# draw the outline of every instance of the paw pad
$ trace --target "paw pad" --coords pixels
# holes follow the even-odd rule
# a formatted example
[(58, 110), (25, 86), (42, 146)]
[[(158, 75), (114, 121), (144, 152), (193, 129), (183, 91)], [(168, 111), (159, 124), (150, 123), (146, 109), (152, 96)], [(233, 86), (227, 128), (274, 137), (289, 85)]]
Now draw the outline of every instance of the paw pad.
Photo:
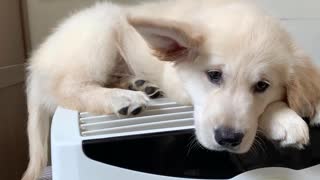
[(158, 98), (163, 96), (163, 92), (155, 85), (145, 80), (139, 79), (138, 80), (134, 80), (129, 84), (128, 89), (134, 91), (141, 91), (148, 95), (151, 99), (153, 99)]
[(122, 115), (127, 115), (128, 113), (129, 106), (127, 106), (122, 108), (117, 112)]
[(140, 87), (144, 85), (146, 81), (144, 80), (137, 80), (136, 82), (135, 80), (135, 85), (138, 87)]
[(144, 91), (147, 95), (151, 95), (152, 94), (157, 90), (158, 90), (158, 88), (149, 86), (150, 87), (146, 87)]
[(141, 107), (139, 107), (135, 109), (130, 113), (133, 115), (137, 115), (141, 112), (143, 108)]

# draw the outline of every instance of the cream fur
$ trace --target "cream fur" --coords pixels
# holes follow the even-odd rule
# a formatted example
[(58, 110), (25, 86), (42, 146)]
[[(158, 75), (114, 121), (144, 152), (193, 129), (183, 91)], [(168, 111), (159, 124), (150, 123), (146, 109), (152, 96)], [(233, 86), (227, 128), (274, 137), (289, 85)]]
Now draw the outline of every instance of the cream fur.
[[(58, 105), (77, 110), (98, 113), (117, 113), (120, 108), (127, 106), (131, 108), (147, 105), (148, 98), (144, 93), (109, 87), (113, 79), (111, 75), (119, 66), (119, 58), (123, 58), (130, 70), (131, 74), (156, 84), (171, 98), (184, 104), (194, 103), (195, 109), (195, 120), (197, 137), (201, 144), (207, 148), (217, 150), (226, 150), (216, 144), (212, 130), (220, 126), (229, 126), (245, 132), (245, 137), (238, 150), (228, 150), (237, 153), (247, 152), (255, 138), (259, 118), (272, 103), (279, 101), (287, 102), (298, 114), (314, 116), (318, 119), (312, 122), (318, 123), (319, 84), (317, 71), (305, 56), (300, 56), (287, 32), (281, 28), (277, 21), (266, 15), (254, 6), (237, 0), (178, 0), (143, 4), (133, 7), (122, 7), (108, 3), (100, 3), (73, 15), (60, 24), (52, 34), (33, 54), (29, 61), (27, 87), (29, 117), (28, 132), (30, 147), (30, 162), (23, 180), (35, 180), (47, 162), (47, 141), (49, 132), (49, 117)], [(289, 119), (280, 123), (277, 108), (274, 112), (269, 110), (263, 121), (267, 136), (273, 139), (283, 139), (283, 145), (291, 144), (301, 146), (308, 143), (307, 127), (302, 123), (302, 119), (286, 106), (282, 106), (284, 117)], [(223, 86), (219, 87), (212, 84), (207, 80), (204, 71), (219, 68), (226, 74)], [(263, 94), (253, 95), (250, 86), (262, 78), (267, 78), (271, 83), (271, 87)], [(301, 125), (301, 134), (294, 134), (289, 128), (293, 125)], [(285, 137), (271, 133), (278, 130), (287, 133)], [(306, 87), (312, 87), (313, 94), (305, 95)], [(308, 104), (308, 109), (302, 109), (304, 104)], [(278, 129), (279, 123), (283, 128)]]
[(267, 107), (261, 118), (260, 117), (259, 126), (263, 131), (266, 137), (270, 139), (279, 141), (281, 145), (285, 147), (288, 146), (293, 146), (300, 149), (304, 148), (304, 144), (305, 145), (309, 143), (309, 131), (308, 126), (302, 118), (294, 111), (288, 108), (287, 104), (283, 102), (275, 102)]

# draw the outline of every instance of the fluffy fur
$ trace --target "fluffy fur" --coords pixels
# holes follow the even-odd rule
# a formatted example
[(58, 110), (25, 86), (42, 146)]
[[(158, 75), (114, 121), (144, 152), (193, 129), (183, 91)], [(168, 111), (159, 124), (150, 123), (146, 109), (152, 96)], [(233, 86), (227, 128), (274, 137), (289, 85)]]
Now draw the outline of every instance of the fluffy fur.
[[(286, 31), (272, 18), (266, 15), (253, 5), (241, 1), (231, 0), (177, 0), (143, 4), (133, 7), (122, 7), (108, 3), (100, 3), (73, 15), (62, 23), (33, 54), (29, 61), (27, 85), (28, 109), (29, 113), (28, 132), (30, 147), (30, 163), (22, 180), (36, 180), (47, 161), (49, 118), (58, 105), (77, 110), (103, 114), (118, 113), (121, 108), (128, 106), (130, 110), (147, 104), (148, 98), (144, 93), (122, 89), (116, 84), (122, 84), (113, 74), (133, 75), (156, 84), (171, 98), (183, 104), (193, 104), (195, 108), (195, 121), (197, 138), (204, 147), (214, 150), (226, 150), (237, 153), (242, 153), (248, 151), (254, 140), (259, 125), (269, 139), (280, 140), (282, 145), (293, 145), (300, 147), (308, 143), (308, 128), (300, 116), (315, 117), (313, 124), (319, 123), (318, 109), (320, 84), (318, 80), (318, 71), (307, 56), (295, 45)], [(244, 133), (244, 138), (237, 149), (227, 149), (218, 145), (215, 141), (213, 130), (223, 126), (228, 126)], [(215, 69), (223, 72), (223, 82), (219, 85), (211, 83), (206, 76), (205, 71)], [(252, 86), (261, 79), (268, 79), (270, 86), (265, 93), (257, 94), (252, 92)], [(294, 131), (291, 126), (297, 127)]]

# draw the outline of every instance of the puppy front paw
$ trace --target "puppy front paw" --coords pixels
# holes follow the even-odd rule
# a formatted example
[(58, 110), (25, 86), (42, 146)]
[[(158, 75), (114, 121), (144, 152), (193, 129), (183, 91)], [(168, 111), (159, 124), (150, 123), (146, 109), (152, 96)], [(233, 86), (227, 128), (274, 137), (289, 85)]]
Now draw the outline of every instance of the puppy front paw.
[[(279, 128), (275, 128), (275, 131), (277, 131), (278, 135), (275, 139), (275, 140), (279, 140), (281, 146), (284, 147), (294, 147), (298, 149), (304, 149), (305, 146), (309, 144), (309, 129), (307, 124), (301, 119), (294, 119), (296, 120), (291, 119), (292, 122), (287, 122), (286, 125), (279, 126)], [(288, 121), (290, 121), (289, 118)]]
[(144, 92), (144, 93), (152, 99), (155, 99), (163, 96), (164, 94), (157, 85), (153, 84), (150, 82), (145, 80), (139, 79), (132, 79), (129, 84), (128, 88), (129, 90), (140, 91)]
[(320, 105), (318, 105), (316, 109), (317, 112), (316, 112), (315, 116), (311, 119), (309, 123), (311, 127), (320, 127), (320, 112), (319, 114), (320, 110)]
[(259, 123), (259, 127), (263, 132), (266, 137), (271, 140), (278, 141), (281, 147), (294, 147), (299, 149), (303, 149), (307, 145), (309, 144), (309, 129), (307, 124), (297, 113), (292, 110), (284, 103), (279, 102), (276, 104), (272, 104), (270, 108), (269, 106), (262, 116)]
[(147, 103), (150, 99), (142, 92), (134, 91), (122, 90), (113, 95), (111, 105), (114, 113), (120, 116), (124, 116), (137, 115), (143, 111), (146, 107)]
[(313, 119), (311, 119), (309, 123), (311, 127), (320, 127), (320, 115), (318, 112)]

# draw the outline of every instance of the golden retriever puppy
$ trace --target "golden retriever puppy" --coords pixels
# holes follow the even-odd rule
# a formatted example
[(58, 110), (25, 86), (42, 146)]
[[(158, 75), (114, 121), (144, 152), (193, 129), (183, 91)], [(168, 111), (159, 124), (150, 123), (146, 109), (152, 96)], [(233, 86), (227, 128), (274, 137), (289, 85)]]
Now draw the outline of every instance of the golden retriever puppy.
[(308, 57), (296, 46), (288, 34), (277, 21), (249, 3), (235, 0), (177, 0), (150, 3), (129, 7), (123, 7), (107, 3), (101, 3), (75, 14), (63, 22), (33, 54), (29, 61), (27, 87), (28, 109), (29, 113), (28, 132), (30, 147), (30, 162), (23, 180), (35, 180), (47, 162), (47, 146), (49, 126), (49, 118), (57, 106), (89, 112), (106, 114), (111, 113), (126, 115), (139, 113), (147, 104), (149, 98), (146, 94), (152, 96), (159, 92), (153, 84), (157, 85), (167, 96), (181, 103), (194, 105), (195, 111), (194, 115), (197, 139), (205, 147), (212, 150), (224, 150), (236, 153), (244, 153), (249, 150), (254, 140), (259, 125), (269, 139), (280, 140), (283, 146), (293, 145), (300, 148), (309, 142), (308, 127), (301, 117), (310, 117), (314, 126), (320, 122), (318, 113), (319, 95), (319, 72)]

